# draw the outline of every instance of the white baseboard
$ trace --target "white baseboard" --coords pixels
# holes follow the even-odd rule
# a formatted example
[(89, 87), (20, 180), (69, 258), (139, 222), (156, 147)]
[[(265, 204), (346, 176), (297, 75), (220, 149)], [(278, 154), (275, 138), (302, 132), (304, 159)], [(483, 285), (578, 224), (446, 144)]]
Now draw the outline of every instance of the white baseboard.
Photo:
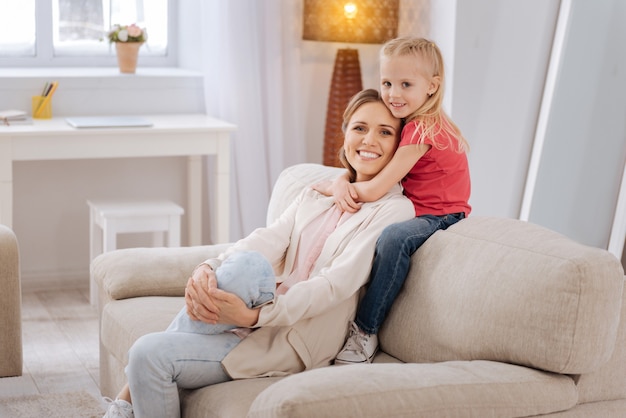
[(89, 271), (85, 270), (68, 270), (66, 271), (55, 271), (21, 272), (21, 285), (22, 291), (37, 291), (67, 289), (89, 289)]

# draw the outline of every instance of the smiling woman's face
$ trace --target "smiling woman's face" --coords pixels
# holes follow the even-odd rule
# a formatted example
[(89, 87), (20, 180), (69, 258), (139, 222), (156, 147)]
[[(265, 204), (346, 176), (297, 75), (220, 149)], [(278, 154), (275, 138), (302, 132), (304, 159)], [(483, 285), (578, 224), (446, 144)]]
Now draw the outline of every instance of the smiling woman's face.
[(356, 171), (356, 181), (365, 181), (371, 179), (383, 169), (393, 156), (398, 144), (400, 124), (400, 120), (393, 117), (385, 105), (381, 102), (369, 102), (360, 106), (351, 117), (345, 131), (344, 148), (346, 159)]

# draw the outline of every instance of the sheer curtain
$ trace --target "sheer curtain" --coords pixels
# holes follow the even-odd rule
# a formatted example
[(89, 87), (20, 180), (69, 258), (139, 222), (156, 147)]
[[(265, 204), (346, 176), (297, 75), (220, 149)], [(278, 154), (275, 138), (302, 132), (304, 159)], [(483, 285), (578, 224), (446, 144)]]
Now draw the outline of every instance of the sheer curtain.
[(241, 238), (256, 228), (265, 225), (266, 210), (273, 184), (281, 170), (290, 165), (305, 161), (305, 151), (300, 98), (300, 57), (302, 0), (212, 0), (202, 2), (202, 70), (204, 74), (207, 113), (237, 125), (237, 131), (232, 135), (231, 156), (231, 241)]

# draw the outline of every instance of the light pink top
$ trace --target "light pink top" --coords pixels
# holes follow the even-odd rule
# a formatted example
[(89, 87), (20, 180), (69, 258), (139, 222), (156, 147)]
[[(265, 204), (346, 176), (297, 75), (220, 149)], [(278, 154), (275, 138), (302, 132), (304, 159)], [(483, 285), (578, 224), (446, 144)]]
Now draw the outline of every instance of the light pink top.
[(301, 281), (307, 280), (316, 262), (329, 235), (343, 222), (352, 214), (347, 212), (343, 213), (336, 204), (334, 205), (307, 225), (303, 230), (297, 251), (296, 258), (292, 272), (277, 288), (277, 295), (285, 294), (292, 286)]

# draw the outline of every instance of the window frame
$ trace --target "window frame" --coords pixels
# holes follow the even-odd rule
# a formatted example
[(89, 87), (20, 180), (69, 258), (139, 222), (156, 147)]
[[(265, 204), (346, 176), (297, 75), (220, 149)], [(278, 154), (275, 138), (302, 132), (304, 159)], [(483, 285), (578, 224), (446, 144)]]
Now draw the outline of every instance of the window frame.
[[(35, 0), (36, 37), (35, 44), (35, 56), (0, 56), (0, 67), (9, 68), (25, 67), (30, 68), (57, 67), (116, 67), (118, 62), (115, 53), (105, 56), (90, 56), (86, 58), (82, 56), (55, 56), (53, 48), (53, 22), (52, 0)], [(165, 56), (144, 55), (140, 49), (139, 59), (142, 67), (178, 67), (178, 50), (177, 37), (178, 29), (178, 0), (168, 0), (168, 44)], [(114, 45), (110, 45), (111, 51), (115, 50)]]

